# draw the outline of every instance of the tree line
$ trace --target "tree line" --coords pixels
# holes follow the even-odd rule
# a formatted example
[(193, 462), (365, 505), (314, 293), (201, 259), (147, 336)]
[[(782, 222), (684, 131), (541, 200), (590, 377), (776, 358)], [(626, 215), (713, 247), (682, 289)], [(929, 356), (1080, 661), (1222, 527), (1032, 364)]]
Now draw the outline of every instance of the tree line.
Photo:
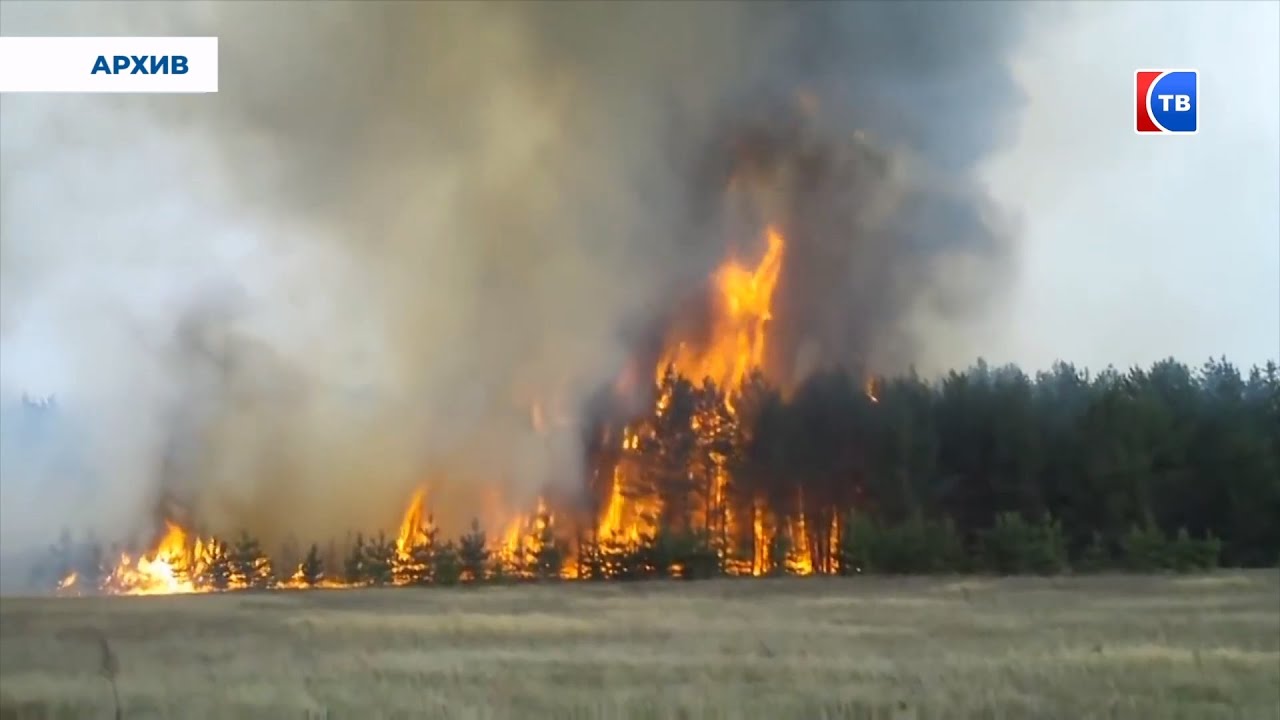
[[(1217, 566), (1274, 566), (1280, 558), (1280, 369), (1273, 361), (1244, 373), (1223, 358), (1194, 369), (1170, 359), (1145, 368), (1089, 373), (1065, 362), (1032, 376), (1013, 366), (993, 368), (982, 362), (932, 382), (914, 374), (870, 380), (839, 369), (816, 374), (786, 394), (756, 372), (729, 398), (711, 382), (695, 383), (669, 370), (657, 384), (654, 414), (593, 437), (588, 447), (591, 496), (604, 503), (616, 478), (624, 477), (627, 502), (657, 507), (645, 531), (626, 537), (541, 520), (539, 536), (515, 554), (495, 552), (478, 523), (459, 539), (443, 540), (429, 527), (427, 539), (405, 554), (383, 535), (357, 535), (342, 547), (285, 553), (301, 558), (271, 573), (249, 572), (246, 557), (266, 557), (247, 535), (206, 567), (228, 565), (207, 581), (219, 586), (318, 585), (327, 580), (351, 584), (424, 584), (541, 578), (626, 579), (671, 576), (695, 578), (750, 572), (771, 575), (811, 570), (825, 573), (1027, 572), (1192, 569)], [(58, 546), (58, 566), (93, 573), (102, 552)]]

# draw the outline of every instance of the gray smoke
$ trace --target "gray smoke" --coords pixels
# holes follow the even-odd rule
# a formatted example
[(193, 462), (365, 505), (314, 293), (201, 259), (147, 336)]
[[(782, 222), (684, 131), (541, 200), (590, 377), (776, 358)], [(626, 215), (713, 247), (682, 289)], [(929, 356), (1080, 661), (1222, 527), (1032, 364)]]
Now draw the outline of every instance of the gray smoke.
[[(412, 488), (426, 482), (445, 530), (527, 507), (542, 485), (580, 483), (579, 417), (587, 399), (637, 353), (637, 328), (661, 327), (733, 245), (758, 255), (759, 216), (784, 225), (789, 243), (772, 363), (786, 383), (820, 363), (857, 363), (877, 369), (946, 364), (969, 350), (930, 343), (934, 332), (954, 332), (1003, 286), (1012, 245), (969, 172), (1003, 137), (1019, 101), (1005, 62), (1021, 32), (1021, 5), (814, 3), (224, 3), (51, 5), (5, 2), (0, 17), (5, 34), (218, 35), (221, 92), (207, 96), (5, 96), (0, 107), (0, 310), (6, 394), (47, 383), (82, 432), (76, 443), (94, 480), (68, 500), (61, 480), (4, 473), (3, 542), (7, 548), (48, 538), (66, 523), (117, 536), (153, 522), (159, 506), (220, 532), (243, 526), (277, 540), (285, 532), (306, 537), (392, 524)], [(731, 175), (746, 177), (749, 202), (727, 203), (724, 190)], [(553, 422), (549, 434), (533, 431), (533, 405)]]

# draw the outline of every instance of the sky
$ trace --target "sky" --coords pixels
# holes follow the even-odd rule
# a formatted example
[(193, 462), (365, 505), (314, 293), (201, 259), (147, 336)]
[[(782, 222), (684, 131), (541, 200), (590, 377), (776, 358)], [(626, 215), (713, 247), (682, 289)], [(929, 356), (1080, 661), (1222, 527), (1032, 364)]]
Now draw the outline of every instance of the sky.
[[(1023, 250), (1007, 313), (990, 318), (988, 358), (1042, 368), (1060, 357), (1090, 367), (1144, 365), (1168, 355), (1193, 364), (1222, 355), (1241, 366), (1280, 358), (1280, 56), (1280, 2), (1143, 2), (1139, 3), (1082, 3), (1045, 10), (1014, 66), (1027, 98), (1018, 136), (1006, 150), (990, 160), (983, 172), (994, 195), (1020, 217)], [(1133, 129), (1133, 71), (1140, 69), (1198, 69), (1201, 100), (1199, 135), (1182, 137), (1137, 136)]]

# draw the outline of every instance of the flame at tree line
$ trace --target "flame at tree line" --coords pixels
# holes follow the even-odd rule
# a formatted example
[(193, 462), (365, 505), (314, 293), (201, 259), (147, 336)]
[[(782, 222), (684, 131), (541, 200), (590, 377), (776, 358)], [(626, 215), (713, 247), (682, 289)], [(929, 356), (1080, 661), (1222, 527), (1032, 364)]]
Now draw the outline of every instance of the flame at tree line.
[[(742, 415), (750, 413), (752, 390), (763, 388), (769, 323), (785, 257), (786, 243), (782, 231), (772, 225), (764, 230), (764, 254), (752, 268), (729, 260), (713, 274), (713, 322), (703, 342), (670, 337), (657, 365), (653, 412), (621, 428), (604, 429), (589, 485), (597, 502), (595, 512), (553, 511), (542, 498), (532, 513), (511, 519), (493, 543), (476, 527), (457, 544), (439, 539), (425, 487), (410, 496), (394, 538), (356, 536), (345, 558), (331, 547), (322, 561), (315, 547), (290, 571), (275, 567), (250, 537), (231, 543), (197, 535), (169, 520), (162, 536), (146, 554), (122, 553), (93, 589), (73, 571), (58, 584), (60, 592), (100, 591), (123, 594), (172, 594), (255, 587), (345, 587), (360, 584), (338, 578), (351, 572), (351, 563), (370, 563), (386, 584), (410, 584), (430, 575), (443, 547), (455, 556), (469, 552), (484, 559), (485, 569), (462, 568), (461, 580), (483, 573), (525, 578), (554, 574), (564, 578), (621, 576), (628, 573), (618, 558), (640, 554), (660, 539), (681, 538), (692, 547), (703, 548), (704, 559), (731, 574), (760, 576), (776, 570), (799, 574), (836, 572), (841, 507), (808, 505), (797, 485), (793, 497), (778, 498), (776, 491), (752, 491), (745, 480), (737, 478), (730, 458), (750, 440)], [(649, 567), (648, 572), (691, 573), (682, 562), (665, 569)], [(546, 426), (540, 407), (532, 408), (532, 422), (540, 432)], [(873, 403), (877, 400), (869, 380), (864, 392)]]

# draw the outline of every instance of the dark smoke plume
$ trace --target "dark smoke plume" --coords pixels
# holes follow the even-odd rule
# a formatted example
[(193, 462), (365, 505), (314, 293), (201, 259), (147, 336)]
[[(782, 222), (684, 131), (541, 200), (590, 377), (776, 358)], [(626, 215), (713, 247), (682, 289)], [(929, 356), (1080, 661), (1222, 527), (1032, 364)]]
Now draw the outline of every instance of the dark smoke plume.
[[(154, 521), (158, 504), (181, 509), (216, 532), (245, 527), (273, 540), (390, 524), (413, 486), (427, 481), (444, 527), (525, 508), (544, 484), (579, 484), (583, 407), (683, 305), (732, 247), (753, 255), (762, 216), (785, 226), (789, 243), (770, 363), (790, 382), (819, 364), (857, 364), (881, 370), (946, 363), (957, 349), (933, 342), (935, 331), (956, 334), (1004, 282), (1012, 245), (970, 171), (1004, 136), (1019, 101), (1006, 62), (1021, 33), (1021, 5), (830, 3), (150, 3), (77, 5), (6, 2), (0, 12), (5, 34), (219, 35), (221, 92), (200, 97), (5, 97), (0, 108), (0, 224), (6, 393), (37, 382), (18, 358), (56, 358), (63, 370), (50, 381), (87, 435), (93, 488), (65, 502), (57, 484), (4, 475), (4, 543), (42, 542), (65, 522), (117, 533)], [(536, 403), (565, 431), (536, 434), (528, 418)], [(745, 195), (726, 195), (729, 178), (744, 177)]]

